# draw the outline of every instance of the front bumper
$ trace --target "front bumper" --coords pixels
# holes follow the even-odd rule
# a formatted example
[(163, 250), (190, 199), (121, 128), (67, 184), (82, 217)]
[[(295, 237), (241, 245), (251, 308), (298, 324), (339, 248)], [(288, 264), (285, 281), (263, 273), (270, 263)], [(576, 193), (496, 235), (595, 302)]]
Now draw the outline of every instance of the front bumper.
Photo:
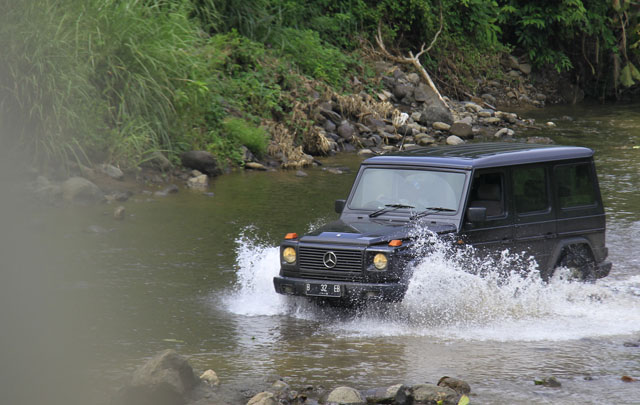
[[(283, 295), (304, 296), (336, 300), (342, 300), (355, 302), (374, 301), (387, 301), (396, 302), (402, 300), (407, 290), (407, 285), (402, 283), (381, 283), (341, 282), (289, 277), (276, 276), (273, 280), (276, 292)], [(324, 283), (334, 285), (341, 285), (341, 297), (321, 296), (316, 295), (312, 296), (307, 295), (307, 284), (312, 284), (316, 285)]]

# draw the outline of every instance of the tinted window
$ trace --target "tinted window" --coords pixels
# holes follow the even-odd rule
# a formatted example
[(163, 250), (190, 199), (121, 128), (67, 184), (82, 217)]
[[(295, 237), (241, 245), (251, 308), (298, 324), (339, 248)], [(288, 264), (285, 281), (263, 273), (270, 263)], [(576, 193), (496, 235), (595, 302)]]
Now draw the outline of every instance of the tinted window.
[(593, 181), (589, 164), (585, 163), (584, 164), (566, 165), (556, 167), (555, 172), (557, 191), (559, 202), (561, 208), (566, 208), (595, 205), (596, 203), (596, 198)]
[(546, 175), (546, 171), (544, 167), (520, 167), (513, 170), (514, 194), (517, 213), (539, 212), (547, 210), (549, 206), (548, 199), (548, 192)]

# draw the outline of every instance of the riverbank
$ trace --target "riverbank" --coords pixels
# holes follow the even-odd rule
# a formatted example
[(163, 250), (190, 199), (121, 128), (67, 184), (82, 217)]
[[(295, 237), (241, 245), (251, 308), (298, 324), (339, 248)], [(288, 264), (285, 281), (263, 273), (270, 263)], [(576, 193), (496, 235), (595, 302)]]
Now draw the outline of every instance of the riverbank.
[[(542, 108), (548, 103), (562, 100), (560, 92), (554, 89), (550, 80), (531, 76), (531, 67), (514, 57), (508, 56), (502, 65), (505, 79), (482, 82), (479, 86), (481, 96), (459, 101), (439, 96), (418, 74), (381, 60), (375, 63), (379, 87), (375, 92), (365, 90), (362, 84), (354, 77), (352, 93), (347, 95), (330, 92), (322, 95), (312, 91), (308, 101), (297, 106), (297, 121), (293, 123), (277, 122), (265, 122), (272, 137), (266, 154), (259, 158), (243, 146), (242, 170), (276, 170), (299, 169), (318, 164), (317, 157), (334, 155), (338, 153), (355, 153), (365, 157), (421, 147), (436, 147), (440, 145), (454, 145), (468, 142), (501, 141), (539, 143), (553, 143), (548, 137), (528, 137), (521, 134), (524, 130), (554, 127), (555, 123), (538, 123), (509, 112), (510, 108)], [(55, 173), (40, 173), (35, 168), (29, 172), (32, 178), (31, 188), (39, 200), (50, 204), (110, 202), (125, 202), (131, 195), (144, 192), (161, 196), (176, 192), (179, 186), (206, 192), (212, 179), (229, 171), (230, 167), (219, 162), (214, 155), (206, 151), (189, 151), (180, 156), (180, 165), (175, 165), (158, 151), (139, 167), (123, 171), (107, 162), (88, 167), (78, 162), (69, 164), (68, 170)], [(307, 125), (301, 135), (294, 133), (291, 126), (303, 122)]]

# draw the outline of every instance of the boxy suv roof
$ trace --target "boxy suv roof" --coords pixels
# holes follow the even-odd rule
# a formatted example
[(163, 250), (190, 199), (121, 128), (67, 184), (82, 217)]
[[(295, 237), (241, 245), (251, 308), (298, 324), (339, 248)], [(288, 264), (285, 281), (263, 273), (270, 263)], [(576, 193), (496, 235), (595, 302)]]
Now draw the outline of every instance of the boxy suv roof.
[(441, 236), (472, 245), (483, 255), (508, 249), (515, 252), (523, 252), (536, 260), (543, 279), (549, 279), (557, 267), (569, 267), (577, 278), (587, 280), (606, 276), (610, 270), (605, 243), (605, 217), (591, 149), (582, 147), (507, 143), (484, 143), (419, 149), (369, 158), (362, 163), (348, 198), (336, 201), (336, 211), (340, 213), (339, 219), (309, 234), (287, 238), (281, 245), (281, 273), (274, 280), (276, 291), (283, 294), (314, 296), (344, 299), (401, 299), (411, 276), (410, 264), (416, 253), (411, 247), (416, 222)]

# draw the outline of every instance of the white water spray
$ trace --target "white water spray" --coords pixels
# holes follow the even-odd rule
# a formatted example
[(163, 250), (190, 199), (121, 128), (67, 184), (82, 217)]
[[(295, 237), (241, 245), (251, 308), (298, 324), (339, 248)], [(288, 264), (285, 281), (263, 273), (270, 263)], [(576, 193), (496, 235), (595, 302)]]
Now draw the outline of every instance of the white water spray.
[[(444, 339), (514, 341), (566, 340), (600, 336), (625, 335), (640, 331), (640, 299), (637, 276), (622, 280), (599, 280), (595, 283), (571, 282), (560, 270), (547, 284), (540, 279), (535, 263), (519, 255), (505, 251), (496, 259), (478, 259), (472, 247), (453, 249), (431, 235), (424, 234), (419, 243), (432, 245), (432, 252), (415, 265), (407, 293), (402, 303), (370, 306), (347, 317), (339, 315), (339, 311), (319, 311), (314, 304), (303, 299), (292, 299), (275, 293), (272, 279), (279, 273), (279, 248), (257, 243), (244, 234), (237, 239), (237, 290), (224, 300), (228, 310), (239, 315), (252, 316), (286, 315), (302, 319), (321, 320), (331, 317), (331, 333), (347, 336), (373, 337), (378, 336), (432, 336)], [(513, 271), (524, 267), (527, 271)]]

